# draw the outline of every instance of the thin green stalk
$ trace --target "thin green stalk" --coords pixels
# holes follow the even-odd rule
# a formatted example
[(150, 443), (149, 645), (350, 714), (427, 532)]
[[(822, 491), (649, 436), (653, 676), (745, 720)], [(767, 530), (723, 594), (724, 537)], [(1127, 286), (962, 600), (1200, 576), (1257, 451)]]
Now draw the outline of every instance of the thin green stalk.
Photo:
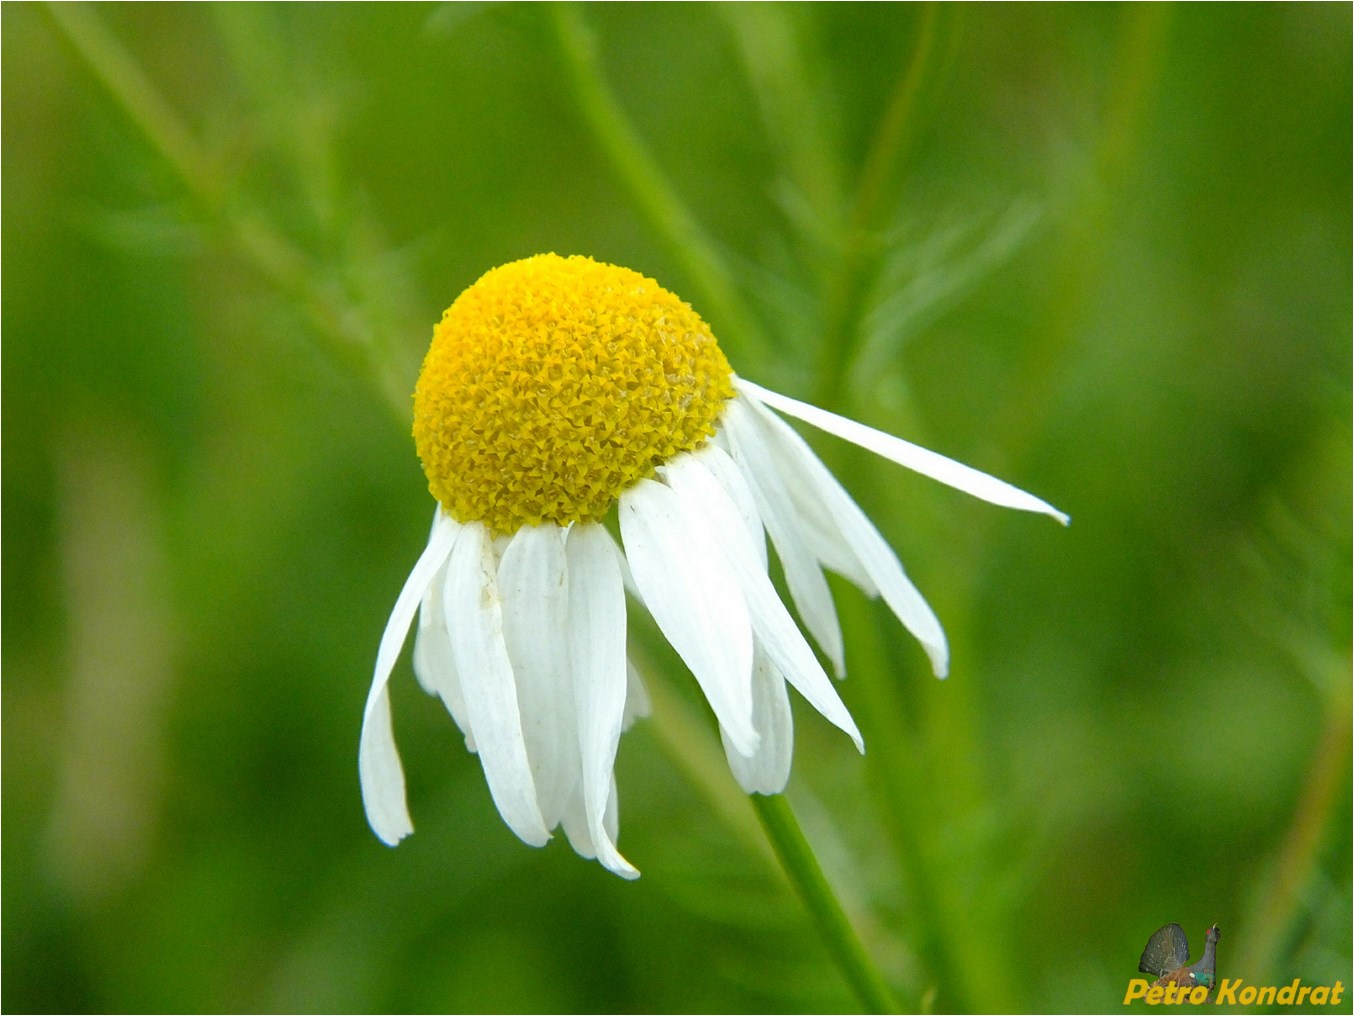
[(306, 314), (324, 351), (341, 365), (375, 384), (399, 421), (408, 421), (409, 399), (406, 381), (395, 376), (383, 346), (363, 327), (364, 314), (322, 281), (323, 274), (313, 260), (230, 190), (225, 175), (197, 143), (190, 130), (139, 67), (133, 57), (86, 6), (75, 4), (50, 4), (45, 7), (52, 21), (100, 82), (176, 174), (208, 220), (218, 220), (237, 255)]
[(1039, 339), (1030, 345), (1009, 388), (1011, 395), (995, 415), (994, 432), (1004, 435), (1003, 444), (1011, 457), (1027, 454), (1042, 429), (1050, 408), (1058, 404), (1055, 387), (1064, 377), (1060, 370), (1072, 346), (1083, 334), (1086, 317), (1103, 283), (1109, 255), (1104, 238), (1112, 232), (1113, 218), (1122, 212), (1115, 204), (1121, 200), (1157, 94), (1174, 11), (1169, 4), (1144, 4), (1125, 7), (1116, 33), (1117, 43), (1094, 164), (1073, 194), (1049, 291), (1058, 295), (1044, 323), (1030, 332)]
[(563, 3), (549, 5), (564, 68), (577, 104), (596, 141), (650, 223), (695, 286), (702, 313), (710, 319), (724, 344), (755, 353), (765, 348), (765, 339), (731, 281), (732, 275), (716, 247), (685, 204), (644, 145), (605, 80), (598, 58), (595, 37), (575, 4)]
[(870, 958), (826, 877), (789, 804), (783, 795), (766, 796), (753, 794), (751, 800), (768, 838), (772, 844), (788, 877), (800, 895), (822, 939), (866, 1011), (874, 1013), (896, 1013), (901, 1011), (892, 991)]
[(84, 4), (52, 3), (45, 6), (48, 14), (76, 51), (146, 137), (172, 167), (197, 198), (207, 204), (215, 204), (222, 196), (222, 178), (209, 158), (201, 151), (191, 133), (126, 50)]
[(875, 135), (860, 178), (843, 239), (839, 271), (825, 298), (825, 328), (820, 350), (818, 399), (822, 405), (836, 405), (853, 353), (859, 342), (859, 319), (877, 257), (878, 221), (889, 194), (888, 184), (894, 178), (906, 152), (911, 133), (917, 99), (931, 67), (937, 35), (937, 6), (929, 3), (922, 8), (922, 18), (912, 56), (899, 78)]
[(1258, 980), (1266, 972), (1272, 977), (1280, 976), (1281, 943), (1302, 908), (1304, 892), (1318, 863), (1318, 856), (1341, 798), (1341, 789), (1347, 790), (1351, 742), (1351, 699), (1347, 666), (1342, 666), (1333, 689), (1324, 702), (1325, 721), (1292, 821), (1280, 847), (1266, 893), (1251, 916), (1249, 934), (1244, 937), (1237, 958), (1237, 970), (1254, 971)]
[(744, 795), (730, 778), (726, 763), (703, 717), (661, 679), (648, 679), (652, 669), (643, 651), (632, 640), (628, 647), (629, 658), (644, 677), (644, 684), (652, 703), (655, 721), (650, 728), (658, 737), (659, 745), (751, 854), (762, 859), (772, 873), (776, 868), (776, 860), (743, 804)]
[[(936, 749), (924, 732), (936, 709), (919, 709), (903, 701), (904, 679), (885, 644), (885, 632), (895, 621), (877, 603), (850, 602), (853, 593), (837, 588), (843, 632), (850, 649), (851, 681), (861, 706), (855, 710), (867, 743), (867, 775), (884, 831), (892, 844), (907, 901), (910, 937), (941, 1010), (997, 1009), (1014, 1005), (998, 963), (966, 964), (972, 950), (981, 949), (976, 936), (964, 937), (962, 905), (956, 907), (949, 885), (953, 875), (945, 871), (935, 843), (936, 831), (948, 825), (956, 769), (966, 769), (971, 759), (931, 758)], [(919, 678), (923, 699), (937, 682), (928, 674)], [(942, 687), (949, 693), (955, 682), (946, 682)]]
[[(803, 900), (830, 953), (864, 1006), (871, 1012), (899, 1012), (893, 994), (868, 955), (783, 796), (750, 796), (766, 836), (759, 836), (742, 803), (744, 796), (730, 779), (725, 763), (701, 719), (660, 680), (645, 681), (657, 720), (653, 727), (663, 748), (754, 855), (762, 858), (773, 871), (777, 862)], [(640, 671), (648, 669), (640, 657)]]

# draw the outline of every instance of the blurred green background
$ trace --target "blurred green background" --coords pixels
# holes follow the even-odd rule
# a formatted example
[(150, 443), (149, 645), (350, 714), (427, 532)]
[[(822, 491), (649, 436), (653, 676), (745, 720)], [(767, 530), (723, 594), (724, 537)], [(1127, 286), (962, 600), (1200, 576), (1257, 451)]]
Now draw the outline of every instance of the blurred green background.
[(867, 737), (865, 758), (801, 702), (790, 799), (872, 953), (906, 1006), (950, 1010), (1117, 1010), (1150, 932), (1179, 921), (1199, 949), (1208, 923), (1222, 925), (1219, 974), (1259, 983), (1351, 983), (1350, 580), (1351, 8), (1347, 5), (1184, 6), (604, 5), (109, 5), (53, 10), (13, 2), (3, 8), (3, 1007), (8, 1011), (851, 1011), (858, 1005), (820, 943), (729, 774), (694, 683), (643, 622), (631, 626), (656, 690), (656, 713), (624, 738), (618, 763), (623, 850), (644, 875), (628, 885), (556, 842), (530, 850), (497, 817), (476, 759), (401, 663), (393, 702), (417, 835), (390, 851), (367, 830), (356, 779), (357, 736), (377, 641), (433, 510), (408, 432), (408, 397), (434, 322), (459, 291), (493, 265), (541, 251), (588, 254), (650, 273), (706, 315), (738, 372), (999, 474), (1071, 513), (1071, 528), (982, 504), (814, 434), (809, 437), (884, 531), (948, 628), (955, 664), (943, 684), (890, 614), (839, 584), (850, 676), (840, 689)]

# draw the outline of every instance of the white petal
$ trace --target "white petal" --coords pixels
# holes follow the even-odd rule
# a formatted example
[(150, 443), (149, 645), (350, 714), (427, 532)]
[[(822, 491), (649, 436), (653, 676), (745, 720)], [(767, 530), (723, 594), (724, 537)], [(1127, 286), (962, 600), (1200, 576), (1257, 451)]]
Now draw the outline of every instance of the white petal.
[(627, 690), (626, 629), (625, 591), (609, 535), (600, 524), (579, 524), (570, 529), (567, 544), (569, 582), (568, 657), (572, 670), (581, 760), (583, 801), (592, 845), (601, 864), (625, 878), (638, 878), (638, 871), (621, 856), (604, 826), (609, 796), (612, 792), (614, 763), (622, 730)]
[(948, 669), (948, 649), (943, 630), (933, 611), (907, 576), (893, 551), (874, 525), (803, 440), (785, 421), (767, 413), (761, 418), (786, 459), (793, 459), (795, 470), (814, 491), (840, 527), (841, 533), (895, 615), (924, 646), (937, 677), (944, 677)]
[(807, 423), (947, 485), (999, 506), (1047, 514), (1066, 525), (1069, 520), (1068, 516), (1040, 499), (1010, 484), (933, 451), (855, 421), (761, 387), (743, 379), (737, 379), (736, 384), (741, 392)]
[(780, 558), (791, 597), (806, 627), (827, 656), (838, 676), (844, 673), (844, 647), (839, 623), (829, 588), (814, 555), (807, 546), (791, 500), (752, 411), (736, 398), (725, 409), (726, 429), (734, 448), (734, 456), (755, 496), (761, 517)]
[(788, 782), (791, 768), (793, 744), (793, 719), (784, 679), (760, 650), (755, 657), (753, 676), (754, 722), (761, 736), (761, 742), (756, 753), (751, 758), (737, 753), (721, 728), (721, 736), (730, 768), (738, 783), (746, 792), (768, 795), (781, 793)]
[(502, 613), (494, 567), (494, 553), (487, 529), (479, 522), (465, 525), (449, 559), (444, 597), (447, 626), (469, 718), (490, 792), (504, 820), (523, 841), (538, 847), (549, 839), (538, 805), (523, 734), (513, 674), (502, 632)]
[(445, 583), (445, 564), (431, 582), (420, 606), (413, 656), (414, 672), (420, 684), (428, 694), (439, 697), (464, 736), (467, 749), (474, 754), (476, 750), (472, 729), (469, 724), (445, 620), (442, 593)]
[[(619, 798), (615, 779), (613, 774), (603, 822), (604, 829), (613, 844), (618, 838), (619, 822)], [(638, 871), (634, 877), (638, 877)]]
[(430, 668), (431, 660), (440, 655), (436, 650), (423, 650), (426, 632), (435, 631), (443, 625), (440, 619), (440, 597), (434, 598), (432, 594), (445, 579), (445, 572), (440, 570), (431, 582), (420, 603), (418, 613), (419, 622), (415, 630), (415, 645), (413, 653), (413, 667), (418, 684), (429, 696), (437, 697), (441, 694)]
[(642, 598), (631, 573), (628, 562), (622, 549), (608, 530), (607, 534), (608, 540), (622, 576), (625, 590), (630, 595), (642, 603)]
[(745, 411), (736, 414), (746, 435), (745, 440), (760, 444), (765, 454), (759, 458), (759, 464), (776, 476), (793, 509), (791, 513), (798, 523), (798, 530), (810, 554), (824, 567), (849, 580), (867, 596), (873, 598), (878, 596), (878, 590), (855, 551), (846, 540), (837, 521), (817, 494), (815, 480), (802, 468), (798, 451), (787, 451), (780, 432), (793, 430), (778, 416), (755, 399), (740, 395), (736, 399)]
[(368, 699), (364, 715), (359, 752), (359, 768), (364, 808), (371, 828), (384, 843), (392, 847), (414, 830), (408, 813), (403, 772), (394, 738), (388, 689), (382, 687), (379, 693)]
[(641, 676), (635, 667), (627, 659), (627, 689), (623, 730), (628, 730), (638, 719), (650, 716), (652, 709), (651, 702)]
[(746, 603), (722, 553), (709, 540), (703, 531), (689, 526), (677, 498), (670, 489), (652, 480), (642, 480), (621, 496), (619, 509), (622, 537), (634, 579), (654, 620), (696, 678), (717, 717), (739, 750), (749, 755), (756, 749), (757, 737), (751, 723), (752, 636)]
[(769, 663), (802, 693), (822, 715), (852, 737), (858, 749), (863, 751), (863, 739), (851, 716), (781, 600), (757, 556), (746, 529), (742, 526), (735, 505), (700, 456), (680, 456), (667, 468), (669, 486), (677, 494), (692, 529), (704, 528), (725, 556), (745, 598), (759, 650), (765, 653)]
[(498, 587), (502, 602), (503, 636), (514, 676), (523, 733), (542, 817), (547, 829), (557, 825), (577, 773), (574, 707), (567, 660), (569, 582), (562, 529), (552, 523), (519, 528), (504, 549), (498, 569)]
[(387, 685), (415, 612), (425, 590), (446, 559), (456, 539), (459, 526), (438, 510), (428, 543), (408, 577), (397, 599), (380, 642), (373, 681), (366, 702), (359, 749), (359, 773), (365, 810), (372, 829), (384, 843), (392, 846), (413, 831), (406, 804), (404, 777), (394, 739)]
[(561, 827), (574, 850), (581, 856), (588, 859), (596, 859), (597, 853), (593, 841), (582, 793), (581, 783), (575, 785), (561, 817)]
[(763, 569), (768, 565), (763, 524), (758, 510), (755, 496), (745, 477), (730, 454), (721, 447), (711, 444), (693, 454), (714, 477), (738, 509)]

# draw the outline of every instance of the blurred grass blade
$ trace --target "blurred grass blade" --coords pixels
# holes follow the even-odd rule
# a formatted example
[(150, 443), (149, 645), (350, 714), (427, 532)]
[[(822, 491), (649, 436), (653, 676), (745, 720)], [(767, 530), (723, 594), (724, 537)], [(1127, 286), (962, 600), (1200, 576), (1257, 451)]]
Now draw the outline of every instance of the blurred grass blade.
[(847, 370), (859, 340), (859, 321), (870, 280), (877, 266), (879, 221), (914, 132), (913, 120), (918, 99), (932, 72), (939, 31), (936, 4), (922, 5), (913, 52), (896, 81), (892, 95), (879, 122), (857, 186), (845, 230), (839, 268), (825, 296), (824, 331), (820, 348), (817, 402), (827, 408), (836, 408)]
[(751, 358), (766, 348), (766, 340), (739, 295), (724, 257), (681, 199), (639, 137), (604, 78), (599, 62), (595, 37), (575, 3), (551, 4), (551, 16), (566, 75), (583, 117), (603, 151), (653, 227), (695, 286), (697, 310), (709, 321), (725, 347)]
[(138, 127), (172, 166), (199, 200), (210, 206), (222, 197), (223, 182), (215, 166), (200, 149), (189, 130), (142, 72), (140, 66), (84, 4), (74, 3), (50, 3), (44, 8), (60, 30)]
[(274, 226), (266, 212), (252, 205), (246, 196), (227, 186), (225, 176), (197, 143), (192, 134), (126, 50), (84, 5), (56, 4), (45, 7), (57, 27), (158, 152), (173, 167), (207, 219), (218, 220), (236, 253), (307, 315), (319, 345), (338, 365), (372, 383), (401, 424), (408, 418), (408, 373), (379, 338), (381, 330), (370, 323), (370, 307), (356, 306), (339, 287), (325, 284), (325, 274), (311, 257)]
[(863, 316), (861, 345), (854, 361), (847, 368), (849, 378), (862, 381), (876, 375), (897, 357), (903, 347), (1015, 257), (1038, 234), (1045, 219), (1045, 207), (1032, 198), (1018, 198), (988, 226), (967, 225), (936, 231), (914, 246), (891, 245), (873, 295)]
[(841, 143), (824, 102), (825, 84), (812, 78), (818, 62), (810, 44), (812, 37), (804, 25), (805, 8), (796, 5), (727, 3), (714, 8), (727, 24), (743, 62), (759, 108), (765, 132), (776, 155), (788, 192), (783, 200), (787, 210), (821, 255), (835, 250), (842, 235), (845, 199), (840, 161)]

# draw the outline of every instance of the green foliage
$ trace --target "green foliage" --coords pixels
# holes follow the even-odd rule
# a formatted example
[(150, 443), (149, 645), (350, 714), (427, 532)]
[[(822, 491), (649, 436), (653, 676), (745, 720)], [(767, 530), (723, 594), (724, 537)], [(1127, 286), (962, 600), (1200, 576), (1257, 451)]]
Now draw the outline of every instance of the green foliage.
[(585, 253), (651, 274), (707, 317), (739, 373), (934, 447), (1041, 495), (1073, 515), (1070, 529), (1004, 512), (811, 436), (892, 543), (947, 627), (954, 675), (940, 684), (896, 621), (848, 587), (836, 588), (851, 672), (841, 691), (868, 740), (864, 758), (808, 709), (800, 711), (790, 802), (868, 952), (905, 1005), (950, 1010), (1102, 1011), (1117, 1006), (1150, 932), (1175, 921), (1196, 941), (1220, 924), (1219, 977), (1351, 984), (1350, 574), (1351, 78), (1348, 6), (476, 5), (101, 5), (91, 8), (3, 8), (4, 1008), (8, 1011), (851, 1011), (859, 1005), (779, 869), (674, 657), (653, 648), (656, 714), (624, 739), (618, 763), (624, 852), (645, 874), (627, 885), (557, 843), (531, 851), (498, 820), (476, 761), (401, 664), (394, 701), (418, 834), (392, 852), (366, 830), (356, 781), (357, 734), (376, 643), (393, 598), (423, 544), (431, 503), (408, 436), (411, 390), (434, 320), (488, 267), (537, 252)]

